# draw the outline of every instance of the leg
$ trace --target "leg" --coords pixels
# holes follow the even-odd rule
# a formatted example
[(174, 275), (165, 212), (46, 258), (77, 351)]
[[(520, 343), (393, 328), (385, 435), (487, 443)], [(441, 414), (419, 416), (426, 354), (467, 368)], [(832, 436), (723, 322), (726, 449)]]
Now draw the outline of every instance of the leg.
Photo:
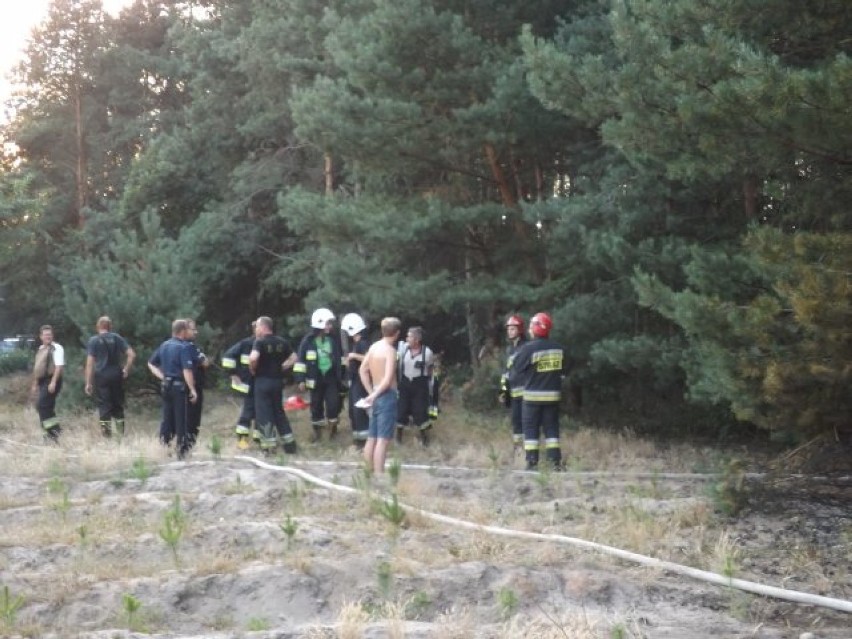
[(277, 435), (275, 425), (275, 418), (272, 403), (271, 387), (274, 380), (265, 377), (255, 378), (255, 387), (254, 391), (255, 401), (255, 405), (256, 423), (261, 435), (260, 444), (262, 451), (266, 454), (271, 453), (277, 446)]
[(285, 453), (293, 455), (296, 451), (296, 443), (290, 422), (283, 408), (283, 380), (275, 380), (276, 384), (273, 390), (273, 406), (274, 416), (278, 437), (282, 442)]
[(420, 441), (423, 446), (427, 446), (429, 442), (429, 431), (432, 426), (431, 420), (429, 418), (429, 392), (428, 379), (424, 377), (415, 380), (412, 385), (411, 390), (411, 412), (414, 423), (418, 428), (418, 434)]
[(404, 427), (409, 423), (411, 412), (411, 382), (404, 377), (400, 379), (398, 392), (397, 411), (396, 422), (397, 420), (396, 439), (397, 443), (401, 444), (403, 440)]
[(41, 380), (38, 385), (38, 393), (37, 408), (44, 436), (54, 442), (58, 441), (59, 434), (61, 433), (61, 428), (55, 413), (55, 407), (57, 395), (61, 389), (61, 379), (58, 383), (54, 393), (50, 393), (48, 389), (49, 384), (49, 380)]
[(174, 420), (173, 424), (176, 437), (177, 458), (183, 461), (191, 447), (188, 430), (189, 410), (189, 405), (187, 389), (183, 382), (176, 382), (172, 384), (172, 389), (171, 393), (172, 397)]
[(522, 419), (522, 397), (513, 397), (510, 404), (512, 436), (513, 447), (515, 451), (522, 450), (524, 439), (524, 433)]
[(524, 445), (527, 470), (534, 470), (538, 467), (540, 452), (540, 422), (541, 418), (540, 411), (540, 405), (531, 402), (523, 401), (522, 410), (522, 415), (524, 430)]
[(321, 432), (325, 422), (324, 401), (324, 394), (325, 390), (323, 377), (320, 377), (315, 380), (314, 385), (310, 392), (310, 401), (311, 421), (313, 432), (312, 441), (315, 442), (319, 441), (321, 437)]
[(95, 379), (95, 392), (98, 410), (100, 428), (104, 437), (108, 438), (112, 436), (112, 409), (111, 388), (108, 380)]
[(238, 447), (243, 450), (249, 448), (249, 438), (251, 434), (251, 422), (254, 417), (254, 394), (250, 392), (243, 395), (242, 408), (235, 427), (235, 432), (238, 442)]
[(554, 469), (561, 469), (562, 465), (562, 456), (559, 441), (559, 403), (542, 405), (542, 423), (544, 432), (546, 456), (548, 463), (552, 465)]
[(339, 416), (341, 410), (340, 401), (340, 391), (336, 376), (330, 371), (325, 377), (325, 391), (324, 396), (325, 410), (329, 426), (329, 439), (335, 438), (337, 432)]
[(125, 414), (124, 410), (125, 400), (125, 386), (123, 377), (120, 372), (111, 386), (112, 417), (115, 425), (115, 430), (119, 437), (123, 437), (125, 430)]

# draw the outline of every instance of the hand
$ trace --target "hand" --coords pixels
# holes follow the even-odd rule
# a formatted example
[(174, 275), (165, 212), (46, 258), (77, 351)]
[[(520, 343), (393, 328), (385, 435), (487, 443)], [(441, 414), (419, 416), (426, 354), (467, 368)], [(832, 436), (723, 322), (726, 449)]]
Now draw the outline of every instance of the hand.
[(127, 368), (123, 368), (125, 369), (122, 369), (122, 373), (123, 379), (127, 379), (129, 372)]
[(306, 385), (305, 382), (301, 382), (298, 384), (298, 388), (299, 392), (304, 393), (306, 389)]
[(190, 391), (189, 395), (189, 399), (190, 403), (195, 404), (197, 401), (198, 397), (196, 392), (194, 391)]
[(51, 394), (55, 394), (56, 386), (55, 382), (51, 381), (48, 385), (48, 392)]
[(90, 383), (86, 383), (84, 388), (85, 394), (91, 396), (92, 392), (92, 384)]

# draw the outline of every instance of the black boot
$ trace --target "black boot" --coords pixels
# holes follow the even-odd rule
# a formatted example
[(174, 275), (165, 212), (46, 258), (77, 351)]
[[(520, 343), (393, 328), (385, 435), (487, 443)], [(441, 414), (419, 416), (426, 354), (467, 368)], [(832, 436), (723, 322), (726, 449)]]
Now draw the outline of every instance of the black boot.
[(332, 440), (336, 438), (338, 427), (338, 420), (329, 420), (328, 425), (329, 423), (329, 440)]
[(60, 426), (54, 426), (50, 428), (45, 430), (44, 432), (45, 442), (52, 444), (58, 444), (60, 435), (62, 430)]
[(297, 445), (295, 441), (291, 442), (284, 442), (283, 449), (286, 454), (296, 454), (297, 450)]
[(319, 442), (321, 439), (322, 425), (314, 423), (316, 424), (312, 424), (313, 432), (311, 440), (312, 444), (313, 443)]
[(427, 447), (430, 442), (430, 437), (428, 429), (421, 429), (419, 432), (419, 436), (420, 442), (423, 447)]

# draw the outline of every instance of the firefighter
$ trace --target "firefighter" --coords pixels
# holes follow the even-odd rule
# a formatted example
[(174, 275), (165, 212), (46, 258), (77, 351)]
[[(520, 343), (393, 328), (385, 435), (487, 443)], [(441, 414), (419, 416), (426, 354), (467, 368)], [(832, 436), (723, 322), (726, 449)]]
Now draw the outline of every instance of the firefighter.
[(193, 444), (189, 430), (189, 406), (199, 400), (195, 384), (194, 371), (197, 365), (197, 352), (189, 341), (188, 325), (186, 320), (178, 319), (172, 323), (172, 337), (161, 344), (148, 361), (148, 368), (155, 377), (160, 380), (162, 387), (162, 420), (160, 438), (163, 444), (168, 446), (172, 438), (176, 437), (177, 458), (183, 461)]
[(227, 349), (222, 357), (221, 366), (231, 374), (231, 389), (242, 398), (242, 406), (234, 431), (237, 438), (237, 445), (242, 450), (249, 448), (252, 431), (252, 423), (255, 419), (254, 380), (249, 368), (249, 357), (255, 340), (254, 331), (256, 327), (256, 322), (252, 322), (252, 335), (245, 337)]
[(360, 378), (360, 367), (369, 346), (366, 336), (366, 325), (362, 317), (355, 313), (350, 313), (342, 318), (341, 326), (351, 340), (349, 351), (345, 358), (347, 362), (349, 387), (348, 391), (348, 410), (349, 418), (352, 429), (353, 443), (356, 448), (363, 449), (369, 433), (369, 416), (366, 410), (355, 405), (360, 399), (366, 397), (367, 393)]
[[(97, 401), (100, 427), (104, 436), (108, 438), (113, 435), (113, 426), (119, 437), (125, 433), (125, 384), (136, 355), (134, 350), (122, 336), (112, 331), (112, 321), (108, 316), (102, 316), (97, 320), (96, 327), (97, 334), (91, 337), (87, 344), (87, 354), (84, 377), (85, 381), (85, 393), (90, 396), (94, 391)], [(125, 361), (122, 367), (122, 357)]]
[(45, 325), (40, 328), (40, 338), (42, 343), (37, 352), (33, 368), (32, 395), (38, 399), (36, 405), (45, 440), (57, 444), (62, 429), (55, 411), (56, 400), (62, 388), (62, 377), (65, 364), (64, 351), (63, 347), (54, 340), (53, 328), (49, 325)]
[[(423, 344), (423, 328), (416, 326), (408, 329), (406, 340), (398, 345), (398, 385), (399, 395), (397, 421), (397, 441), (402, 444), (404, 428), (412, 421), (417, 429), (421, 444), (425, 446), (429, 444), (429, 431), (432, 426), (430, 411), (435, 387), (433, 376), (435, 357), (431, 349)], [(436, 406), (433, 414), (437, 414)]]
[(508, 376), (514, 355), (522, 345), (526, 343), (526, 337), (524, 333), (524, 319), (518, 315), (511, 315), (505, 323), (507, 343), (505, 368), (500, 381), (500, 397), (503, 403), (510, 411), (510, 416), (513, 446), (516, 452), (522, 450), (523, 446), (522, 406), (523, 392), (523, 384), (519, 382), (510, 388), (508, 382)]
[(291, 426), (283, 408), (283, 392), (285, 371), (293, 367), (297, 357), (287, 340), (273, 333), (273, 323), (270, 317), (262, 316), (256, 320), (255, 334), (256, 338), (249, 356), (249, 367), (254, 376), (255, 416), (256, 422), (261, 434), (260, 445), (264, 454), (270, 455), (275, 452), (280, 438), (283, 443), (284, 452), (290, 454), (296, 453), (296, 441)]
[(343, 385), (342, 348), (339, 338), (339, 333), (333, 330), (334, 315), (328, 308), (320, 308), (313, 312), (311, 319), (311, 330), (301, 341), (298, 352), (298, 360), (293, 368), (300, 393), (310, 389), (311, 422), (314, 434), (313, 441), (320, 441), (322, 430), (327, 424), (329, 428), (329, 439), (333, 439), (337, 432), (339, 415), (341, 410), (341, 399), (340, 392)]
[(535, 470), (539, 465), (541, 432), (544, 431), (546, 459), (556, 470), (561, 469), (562, 457), (559, 442), (559, 408), (562, 380), (567, 372), (567, 362), (563, 347), (548, 338), (554, 324), (547, 313), (537, 313), (530, 321), (529, 334), (531, 339), (516, 351), (509, 367), (508, 381), (509, 389), (523, 385), (522, 406), (522, 420), (524, 432), (524, 445), (527, 470)]
[(196, 321), (188, 317), (186, 321), (187, 327), (187, 341), (194, 353), (195, 366), (194, 370), (195, 386), (197, 394), (197, 401), (188, 405), (188, 432), (191, 448), (195, 446), (200, 432), (201, 416), (202, 415), (207, 371), (210, 365), (209, 359), (196, 343), (198, 331)]

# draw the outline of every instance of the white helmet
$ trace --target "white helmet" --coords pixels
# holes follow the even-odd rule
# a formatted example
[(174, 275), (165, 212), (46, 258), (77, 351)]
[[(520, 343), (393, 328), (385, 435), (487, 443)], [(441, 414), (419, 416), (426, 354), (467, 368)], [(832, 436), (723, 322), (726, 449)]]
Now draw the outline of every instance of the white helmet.
[(341, 327), (347, 332), (350, 337), (353, 337), (366, 328), (366, 324), (361, 316), (355, 313), (349, 313), (342, 318)]
[(325, 329), (327, 322), (336, 319), (332, 311), (326, 308), (320, 308), (313, 312), (311, 319), (311, 327), (315, 329)]

